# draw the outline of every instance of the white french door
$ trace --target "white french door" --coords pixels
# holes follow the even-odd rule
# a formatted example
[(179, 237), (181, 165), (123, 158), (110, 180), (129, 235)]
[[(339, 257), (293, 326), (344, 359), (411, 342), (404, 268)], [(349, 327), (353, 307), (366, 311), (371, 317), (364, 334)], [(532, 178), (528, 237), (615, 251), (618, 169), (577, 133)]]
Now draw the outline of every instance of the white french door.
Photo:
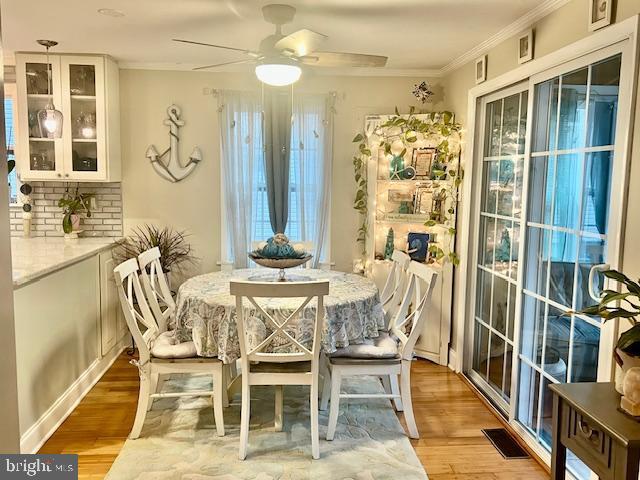
[[(611, 46), (533, 76), (528, 81), (483, 98), (479, 117), (482, 154), (478, 161), (474, 222), (476, 248), (471, 283), (474, 300), (473, 315), (468, 315), (466, 374), (544, 457), (551, 444), (551, 396), (548, 386), (553, 383), (610, 380), (612, 375), (613, 324), (604, 328), (600, 319), (573, 313), (596, 302), (592, 296), (605, 285), (599, 272), (605, 264), (618, 264), (623, 207), (620, 191), (625, 168), (627, 121), (619, 112), (621, 97), (622, 54), (619, 46)], [(576, 460), (571, 468), (578, 477), (588, 477), (588, 471)], [(590, 285), (591, 272), (595, 281)]]

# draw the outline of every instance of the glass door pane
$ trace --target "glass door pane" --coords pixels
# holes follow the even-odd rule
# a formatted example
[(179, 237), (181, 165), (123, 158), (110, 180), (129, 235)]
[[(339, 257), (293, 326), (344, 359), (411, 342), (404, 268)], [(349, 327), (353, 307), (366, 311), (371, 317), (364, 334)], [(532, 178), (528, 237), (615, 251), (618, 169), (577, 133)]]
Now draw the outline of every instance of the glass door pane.
[[(601, 324), (600, 319), (569, 313), (595, 303), (588, 294), (588, 277), (592, 266), (606, 262), (609, 210), (620, 69), (620, 55), (563, 74), (534, 85), (533, 96), (531, 154), (528, 160), (528, 190), (522, 287), (518, 293), (521, 297), (518, 403), (515, 417), (543, 447), (549, 449), (551, 441), (551, 396), (547, 387), (553, 383), (597, 380)], [(572, 467), (580, 477), (587, 478), (588, 469), (575, 461)]]
[(97, 131), (96, 74), (96, 67), (92, 64), (69, 64), (68, 69), (70, 104), (70, 115), (71, 137), (72, 171), (77, 172), (98, 172), (98, 164)]
[(479, 387), (490, 394), (506, 412), (511, 396), (511, 374), (514, 346), (514, 325), (516, 294), (516, 282), (519, 265), (518, 258), (521, 218), (525, 136), (528, 92), (523, 90), (485, 104), (485, 126), (483, 151), (480, 219), (480, 234), (476, 270), (476, 305), (474, 319), (473, 371)]
[(25, 66), (27, 101), (28, 131), (29, 146), (28, 150), (30, 171), (54, 171), (58, 169), (54, 139), (48, 138), (38, 118), (38, 113), (46, 107), (48, 103), (52, 101), (54, 97), (54, 83), (49, 80), (49, 71), (54, 67), (46, 63), (28, 62)]

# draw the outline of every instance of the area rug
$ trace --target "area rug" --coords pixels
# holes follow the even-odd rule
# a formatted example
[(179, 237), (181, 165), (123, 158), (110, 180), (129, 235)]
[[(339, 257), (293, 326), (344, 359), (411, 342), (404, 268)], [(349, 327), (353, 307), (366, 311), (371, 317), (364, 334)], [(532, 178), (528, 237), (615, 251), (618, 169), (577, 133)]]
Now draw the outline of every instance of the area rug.
[[(383, 480), (387, 479), (426, 480), (427, 476), (389, 402), (383, 399), (342, 399), (336, 437), (331, 443), (325, 440), (328, 412), (320, 413), (320, 460), (312, 460), (309, 418), (308, 387), (286, 386), (284, 390), (284, 427), (282, 432), (274, 432), (274, 387), (251, 387), (252, 411), (248, 454), (245, 462), (238, 459), (240, 408), (239, 396), (224, 412), (226, 433), (224, 437), (216, 437), (210, 398), (168, 398), (157, 400), (147, 416), (141, 436), (136, 440), (127, 440), (106, 478), (110, 480), (304, 480)], [(343, 379), (343, 389), (350, 393), (383, 392), (379, 381), (371, 377)], [(207, 377), (182, 377), (165, 383), (164, 391), (189, 388), (196, 390), (207, 388)]]

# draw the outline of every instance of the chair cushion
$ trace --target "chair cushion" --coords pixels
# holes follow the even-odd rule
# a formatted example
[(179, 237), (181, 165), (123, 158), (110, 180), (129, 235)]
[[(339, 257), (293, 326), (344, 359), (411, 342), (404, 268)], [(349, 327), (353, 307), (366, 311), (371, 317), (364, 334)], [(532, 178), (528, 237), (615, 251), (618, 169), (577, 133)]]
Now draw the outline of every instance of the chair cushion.
[(152, 357), (163, 359), (176, 359), (197, 357), (196, 349), (193, 341), (185, 342), (179, 342), (175, 336), (175, 331), (165, 331), (155, 338), (151, 346), (150, 352)]
[(386, 332), (379, 332), (379, 336), (374, 339), (365, 339), (365, 343), (352, 345), (339, 349), (330, 355), (331, 358), (348, 358), (371, 359), (388, 359), (398, 357), (398, 344), (397, 340)]

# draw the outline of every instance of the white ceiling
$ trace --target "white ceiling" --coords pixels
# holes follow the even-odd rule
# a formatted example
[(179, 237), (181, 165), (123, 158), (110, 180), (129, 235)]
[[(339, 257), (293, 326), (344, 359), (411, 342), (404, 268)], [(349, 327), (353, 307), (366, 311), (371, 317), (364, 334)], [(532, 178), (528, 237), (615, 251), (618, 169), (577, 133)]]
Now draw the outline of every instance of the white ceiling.
[[(61, 52), (109, 54), (126, 66), (160, 66), (180, 68), (241, 59), (242, 53), (174, 43), (171, 38), (177, 37), (256, 50), (261, 39), (273, 32), (273, 26), (263, 21), (261, 7), (271, 1), (257, 0), (2, 0), (2, 35), (5, 48), (9, 51), (33, 51), (39, 49), (34, 40), (41, 38), (57, 40), (60, 45), (54, 50)], [(502, 30), (541, 4), (541, 0), (284, 0), (298, 9), (293, 23), (284, 27), (285, 34), (300, 28), (309, 28), (330, 36), (322, 50), (384, 55), (389, 56), (388, 71), (413, 70), (420, 72), (440, 69)], [(117, 9), (125, 13), (125, 17), (115, 18), (96, 13), (99, 8)]]

